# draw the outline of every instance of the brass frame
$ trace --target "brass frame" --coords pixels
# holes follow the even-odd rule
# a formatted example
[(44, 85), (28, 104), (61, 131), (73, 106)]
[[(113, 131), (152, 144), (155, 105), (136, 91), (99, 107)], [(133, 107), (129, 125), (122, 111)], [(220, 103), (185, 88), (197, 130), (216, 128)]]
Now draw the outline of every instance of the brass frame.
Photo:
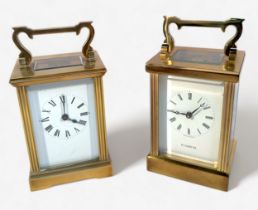
[[(236, 43), (242, 33), (242, 23), (244, 19), (233, 18), (226, 21), (202, 21), (182, 20), (176, 17), (168, 17), (164, 16), (163, 31), (165, 39), (161, 47), (161, 51), (146, 63), (146, 71), (150, 73), (151, 83), (151, 151), (147, 158), (147, 169), (151, 171), (178, 178), (207, 186), (222, 190), (228, 190), (228, 178), (233, 160), (236, 146), (236, 140), (231, 140), (231, 135), (233, 112), (233, 107), (235, 94), (235, 84), (239, 82), (239, 78), (245, 54), (244, 51), (237, 51)], [(224, 81), (224, 90), (220, 140), (219, 145), (218, 160), (213, 163), (208, 162), (191, 158), (168, 154), (160, 154), (159, 149), (159, 76), (160, 74), (219, 81)], [(220, 28), (224, 32), (229, 25), (236, 26), (236, 34), (226, 43), (223, 51), (218, 49), (197, 48), (183, 47), (175, 47), (174, 40), (169, 30), (169, 25), (174, 22), (180, 30), (184, 26), (203, 27), (215, 27)], [(216, 65), (201, 63), (187, 63), (173, 60), (171, 56), (179, 50), (190, 51), (194, 51), (206, 53), (224, 54), (223, 63)]]
[[(151, 83), (151, 151), (147, 158), (147, 166), (148, 170), (163, 174), (174, 177), (179, 178), (223, 190), (227, 190), (228, 184), (228, 177), (232, 163), (235, 151), (236, 145), (236, 140), (232, 140), (232, 144), (230, 144), (231, 141), (230, 136), (231, 130), (231, 126), (234, 97), (234, 88), (235, 84), (230, 82), (225, 82), (224, 85), (223, 113), (221, 127), (221, 132), (220, 145), (218, 157), (218, 161), (213, 164), (189, 158), (177, 156), (176, 155), (160, 154), (159, 149), (159, 90), (158, 92), (159, 84), (159, 73), (150, 73)], [(187, 166), (189, 168), (188, 173), (194, 169), (194, 170), (197, 175), (189, 176), (187, 179), (185, 174), (187, 170)], [(209, 177), (213, 179), (214, 184), (210, 185), (211, 180), (208, 181), (205, 179)], [(222, 185), (219, 180), (224, 180)], [(218, 183), (217, 185), (214, 183)]]
[[(106, 69), (101, 60), (98, 54), (90, 45), (94, 35), (94, 29), (90, 22), (83, 22), (71, 27), (46, 29), (39, 29), (35, 30), (25, 27), (14, 27), (13, 40), (16, 45), (21, 51), (11, 76), (10, 83), (16, 87), (22, 117), (30, 163), (30, 187), (32, 191), (47, 188), (56, 185), (91, 178), (100, 178), (110, 176), (112, 175), (112, 170), (111, 161), (108, 152), (106, 140), (106, 130), (105, 117), (104, 102), (102, 78), (106, 71)], [(27, 93), (27, 87), (32, 85), (83, 79), (85, 78), (92, 78), (94, 81), (94, 90), (96, 110), (97, 124), (99, 144), (99, 159), (67, 165), (62, 167), (50, 168), (43, 171), (40, 169), (35, 140), (31, 117), (31, 115)], [(18, 35), (21, 33), (25, 33), (28, 37), (32, 39), (34, 35), (59, 33), (68, 32), (74, 32), (78, 35), (83, 27), (89, 28), (89, 34), (87, 39), (82, 48), (82, 52), (43, 56), (32, 57), (30, 52), (19, 40)], [(84, 63), (80, 66), (65, 67), (38, 71), (33, 71), (33, 63), (37, 60), (45, 60), (55, 58), (70, 57), (80, 57)]]
[[(88, 78), (90, 77), (94, 79), (95, 99), (97, 119), (97, 123), (99, 138), (99, 160), (91, 161), (84, 162), (67, 166), (41, 171), (39, 165), (35, 141), (32, 124), (29, 104), (26, 89), (27, 85), (17, 86), (17, 91), (20, 108), (22, 116), (27, 146), (31, 168), (30, 177), (30, 186), (32, 191), (47, 188), (59, 184), (90, 178), (98, 178), (110, 176), (112, 175), (111, 161), (109, 157), (107, 148), (106, 143), (106, 132), (105, 117), (103, 95), (103, 90), (102, 79), (103, 73), (99, 73), (93, 76), (92, 76), (89, 71), (89, 75), (85, 74), (79, 74), (79, 78), (74, 78), (71, 74), (71, 77), (67, 76), (61, 79), (58, 77), (49, 76), (49, 81), (46, 77), (41, 81), (33, 82), (33, 84), (45, 83), (49, 83), (48, 81), (54, 82), (70, 80)], [(48, 70), (52, 72), (56, 70)]]

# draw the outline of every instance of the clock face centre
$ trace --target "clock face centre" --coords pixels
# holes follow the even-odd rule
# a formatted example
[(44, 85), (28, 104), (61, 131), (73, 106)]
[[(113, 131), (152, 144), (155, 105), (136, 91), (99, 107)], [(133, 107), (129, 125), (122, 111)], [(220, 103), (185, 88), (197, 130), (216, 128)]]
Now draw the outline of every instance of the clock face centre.
[(187, 119), (191, 119), (192, 117), (192, 112), (188, 112), (187, 111), (186, 116)]
[(63, 120), (65, 121), (69, 119), (69, 116), (67, 114), (63, 114), (62, 117)]

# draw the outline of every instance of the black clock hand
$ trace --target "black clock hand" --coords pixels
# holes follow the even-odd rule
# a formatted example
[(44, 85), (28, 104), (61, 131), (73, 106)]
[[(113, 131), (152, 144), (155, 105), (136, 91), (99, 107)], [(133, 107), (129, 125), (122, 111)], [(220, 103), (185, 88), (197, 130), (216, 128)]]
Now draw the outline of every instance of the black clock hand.
[(68, 114), (63, 114), (62, 116), (62, 120), (67, 121), (68, 120), (73, 122), (74, 123), (80, 123), (75, 119), (71, 119)]
[(65, 106), (66, 104), (65, 95), (61, 95), (60, 98), (61, 101), (63, 106), (63, 114), (66, 114)]
[(75, 119), (69, 119), (71, 118), (67, 119), (71, 121), (74, 123), (81, 124), (79, 125), (84, 125), (85, 126), (87, 122), (88, 121), (83, 120), (79, 120), (79, 121)]
[(191, 116), (192, 115), (206, 104), (204, 103), (203, 102), (200, 106), (193, 111), (191, 112)]
[(169, 112), (171, 112), (177, 114), (177, 115), (181, 114), (182, 115), (186, 115), (186, 113), (181, 113), (178, 111), (170, 110), (166, 110)]
[(75, 119), (72, 119), (68, 118), (68, 120), (74, 122), (72, 123), (77, 123), (79, 122)]

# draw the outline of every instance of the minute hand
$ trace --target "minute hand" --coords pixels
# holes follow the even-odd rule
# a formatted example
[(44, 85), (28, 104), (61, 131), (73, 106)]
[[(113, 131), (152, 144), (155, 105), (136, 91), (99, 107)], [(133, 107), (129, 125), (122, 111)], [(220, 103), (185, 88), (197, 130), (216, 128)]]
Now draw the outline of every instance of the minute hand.
[(192, 115), (206, 104), (204, 103), (202, 103), (199, 107), (194, 110), (191, 114)]
[(61, 102), (63, 106), (63, 114), (66, 114), (66, 109), (65, 108), (66, 104), (66, 100), (65, 95), (61, 95), (60, 98)]
[(192, 115), (196, 112), (202, 107), (204, 107), (205, 103), (202, 103), (199, 107), (192, 111)]

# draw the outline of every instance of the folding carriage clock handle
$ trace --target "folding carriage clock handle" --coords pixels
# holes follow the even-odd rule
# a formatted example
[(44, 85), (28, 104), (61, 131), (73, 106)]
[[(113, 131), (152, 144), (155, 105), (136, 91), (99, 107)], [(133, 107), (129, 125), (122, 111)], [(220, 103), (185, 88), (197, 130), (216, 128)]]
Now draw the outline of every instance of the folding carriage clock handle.
[(13, 35), (13, 40), (15, 44), (20, 50), (21, 51), (19, 55), (20, 64), (23, 66), (29, 66), (29, 63), (30, 65), (32, 59), (32, 55), (28, 49), (21, 43), (18, 37), (20, 33), (25, 33), (31, 39), (33, 39), (33, 36), (37, 35), (52, 34), (58, 33), (75, 32), (77, 36), (78, 35), (80, 34), (82, 28), (88, 28), (89, 32), (88, 38), (87, 39), (83, 46), (82, 51), (82, 53), (86, 59), (87, 58), (89, 57), (90, 51), (94, 51), (90, 45), (93, 39), (94, 35), (94, 29), (91, 21), (87, 22), (81, 22), (78, 24), (74, 26), (70, 27), (54, 28), (44, 29), (37, 29), (35, 30), (30, 28), (24, 27), (14, 27), (13, 30), (14, 30)]
[(237, 48), (235, 44), (240, 37), (242, 33), (242, 23), (245, 19), (232, 18), (228, 20), (224, 21), (202, 21), (186, 20), (182, 20), (176, 17), (175, 16), (171, 17), (164, 16), (163, 31), (163, 32), (165, 36), (165, 40), (163, 44), (162, 45), (161, 52), (161, 56), (165, 54), (168, 54), (173, 50), (174, 46), (174, 40), (169, 30), (169, 25), (174, 22), (177, 26), (179, 30), (180, 29), (185, 26), (198, 27), (212, 27), (221, 28), (222, 31), (225, 32), (226, 28), (231, 25), (236, 27), (236, 32), (234, 36), (225, 44), (224, 51), (225, 56), (229, 56), (229, 60), (234, 60), (235, 58)]

